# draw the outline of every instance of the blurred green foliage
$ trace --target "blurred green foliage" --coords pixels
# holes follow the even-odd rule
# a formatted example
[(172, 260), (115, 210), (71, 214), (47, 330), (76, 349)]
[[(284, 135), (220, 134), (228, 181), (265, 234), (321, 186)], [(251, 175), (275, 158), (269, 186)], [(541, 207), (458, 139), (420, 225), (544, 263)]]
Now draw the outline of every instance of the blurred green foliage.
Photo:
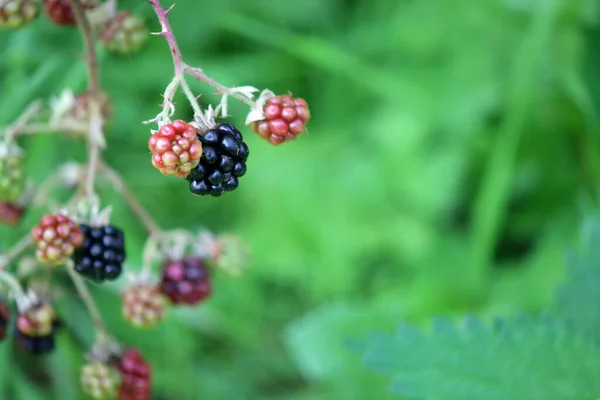
[[(201, 68), (225, 85), (249, 85), (304, 97), (311, 106), (310, 132), (293, 143), (274, 148), (244, 128), (251, 151), (248, 172), (237, 191), (216, 199), (192, 197), (183, 181), (161, 176), (150, 166), (146, 142), (149, 127), (140, 123), (157, 115), (162, 92), (172, 77), (172, 63), (164, 39), (154, 36), (141, 54), (123, 58), (101, 53), (103, 87), (110, 93), (116, 113), (104, 158), (123, 175), (142, 202), (165, 228), (205, 228), (237, 234), (252, 247), (252, 270), (240, 280), (216, 275), (214, 296), (199, 309), (173, 310), (165, 324), (151, 331), (138, 331), (121, 321), (118, 290), (125, 282), (93, 288), (112, 331), (126, 344), (138, 345), (155, 368), (155, 399), (388, 399), (386, 379), (364, 369), (348, 341), (376, 328), (391, 329), (401, 320), (425, 326), (434, 315), (459, 316), (469, 311), (484, 317), (537, 311), (548, 306), (564, 273), (564, 247), (573, 239), (582, 213), (595, 206), (600, 178), (598, 18), (600, 9), (596, 0), (305, 0), (301, 2), (179, 0), (170, 18), (187, 63)], [(86, 78), (79, 35), (75, 29), (53, 27), (44, 17), (32, 27), (16, 32), (0, 31), (0, 126), (10, 123), (31, 100), (58, 95), (63, 88), (85, 89)], [(68, 290), (58, 304), (68, 328), (60, 334), (56, 353), (40, 362), (13, 353), (9, 342), (0, 346), (0, 369), (0, 386), (6, 399), (80, 399), (77, 372), (93, 336), (88, 317), (75, 294)], [(83, 145), (53, 135), (22, 140), (28, 152), (28, 173), (38, 183), (61, 161), (86, 159)], [(128, 270), (139, 267), (146, 233), (109, 186), (100, 191), (106, 204), (114, 205), (113, 221), (128, 234)], [(19, 228), (0, 229), (0, 249), (4, 249), (27, 232), (44, 210), (31, 210)], [(122, 0), (118, 6), (145, 17), (152, 30), (160, 30), (151, 9), (145, 2)], [(213, 89), (194, 83), (204, 105), (218, 101)], [(247, 107), (231, 102), (232, 122), (242, 127)], [(180, 96), (178, 117), (192, 117)]]

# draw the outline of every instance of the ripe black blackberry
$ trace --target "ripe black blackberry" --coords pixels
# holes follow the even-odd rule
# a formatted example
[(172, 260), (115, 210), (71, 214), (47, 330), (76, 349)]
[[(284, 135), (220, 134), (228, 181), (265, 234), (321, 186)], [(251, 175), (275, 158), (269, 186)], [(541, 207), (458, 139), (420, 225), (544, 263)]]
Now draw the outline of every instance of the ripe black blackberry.
[(232, 191), (238, 187), (238, 179), (246, 173), (246, 163), (249, 153), (248, 146), (244, 143), (242, 133), (231, 124), (223, 123), (203, 133), (197, 135), (202, 144), (203, 150), (200, 162), (186, 177), (189, 182), (189, 188), (192, 193), (199, 196), (209, 195), (217, 197), (228, 191)]
[(99, 226), (89, 226), (81, 223), (80, 229), (84, 236), (84, 244), (76, 250), (72, 257), (75, 263), (75, 270), (82, 275), (98, 283), (101, 283), (106, 280), (112, 281), (119, 277), (122, 271), (122, 264), (126, 258), (124, 236), (123, 231), (111, 225)]

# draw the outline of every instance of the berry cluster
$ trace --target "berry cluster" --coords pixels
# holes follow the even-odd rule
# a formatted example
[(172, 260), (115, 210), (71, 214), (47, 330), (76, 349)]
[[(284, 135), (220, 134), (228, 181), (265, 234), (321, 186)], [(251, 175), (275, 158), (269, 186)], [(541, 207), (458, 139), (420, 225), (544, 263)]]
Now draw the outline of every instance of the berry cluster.
[(36, 256), (39, 261), (46, 264), (54, 266), (64, 264), (74, 252), (76, 248), (80, 247), (84, 241), (84, 235), (77, 224), (66, 215), (62, 214), (56, 214), (54, 215), (46, 215), (41, 218), (39, 225), (32, 229), (31, 234), (34, 240), (37, 244)]
[(136, 349), (126, 349), (122, 355), (119, 370), (121, 374), (122, 382), (118, 392), (119, 394), (119, 400), (147, 400), (150, 398), (151, 384), (151, 371), (150, 367), (146, 361)]
[(244, 142), (241, 132), (232, 125), (224, 123), (197, 136), (202, 144), (202, 156), (199, 163), (186, 177), (189, 182), (189, 188), (192, 193), (200, 196), (204, 195), (221, 196), (224, 192), (236, 189), (239, 183), (238, 179), (246, 173), (246, 163), (249, 153), (248, 146)]
[(81, 372), (81, 382), (84, 392), (93, 398), (98, 400), (107, 399), (112, 399), (116, 397), (120, 379), (119, 372), (108, 365), (98, 361), (93, 361), (83, 366)]
[(159, 131), (151, 135), (148, 142), (149, 148), (152, 153), (152, 165), (165, 175), (175, 175), (179, 177), (183, 177), (189, 174), (191, 170), (199, 164), (202, 153), (202, 143), (197, 139), (196, 129), (191, 125), (181, 120), (177, 120), (169, 124), (162, 126)]
[(187, 257), (178, 261), (168, 260), (164, 263), (160, 285), (160, 290), (164, 295), (168, 297), (172, 304), (178, 305), (179, 304), (194, 305), (198, 303), (209, 296), (212, 292), (209, 273), (202, 259), (195, 257)]
[(303, 99), (299, 98), (294, 99), (291, 95), (273, 96), (267, 100), (264, 110), (265, 119), (261, 121), (255, 121), (252, 125), (253, 131), (274, 145), (278, 145), (284, 142), (294, 140), (297, 136), (305, 131), (305, 126), (310, 118), (310, 113), (307, 102)]
[(83, 243), (73, 254), (72, 258), (75, 263), (75, 271), (84, 276), (98, 283), (101, 283), (107, 280), (111, 281), (116, 279), (121, 275), (122, 269), (122, 265), (126, 258), (125, 247), (125, 241), (123, 231), (111, 225), (97, 226), (91, 226), (83, 224), (79, 226), (84, 237)]
[(138, 284), (127, 288), (122, 294), (123, 306), (123, 315), (126, 320), (136, 327), (145, 328), (151, 327), (163, 320), (166, 311), (165, 307), (166, 303), (164, 298), (156, 286), (149, 284)]
[(54, 333), (59, 324), (53, 308), (48, 303), (38, 303), (29, 308), (28, 310), (18, 316), (16, 322), (16, 334), (17, 344), (23, 349), (33, 354), (44, 354), (54, 349)]

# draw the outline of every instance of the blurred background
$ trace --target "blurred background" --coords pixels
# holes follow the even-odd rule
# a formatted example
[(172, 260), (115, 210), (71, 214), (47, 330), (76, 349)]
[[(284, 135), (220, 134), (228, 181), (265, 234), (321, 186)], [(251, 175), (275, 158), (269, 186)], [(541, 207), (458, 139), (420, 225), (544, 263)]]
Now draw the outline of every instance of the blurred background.
[[(148, 127), (140, 123), (158, 114), (161, 95), (172, 76), (172, 62), (164, 39), (153, 36), (139, 55), (120, 57), (101, 52), (102, 85), (112, 98), (115, 113), (105, 156), (164, 228), (200, 228), (239, 235), (252, 248), (251, 269), (240, 279), (214, 274), (214, 295), (199, 308), (172, 310), (165, 323), (150, 331), (135, 330), (120, 318), (119, 284), (93, 288), (112, 332), (125, 344), (138, 346), (153, 366), (155, 400), (238, 399), (388, 399), (386, 379), (365, 370), (348, 343), (375, 328), (390, 329), (403, 320), (426, 325), (433, 315), (460, 316), (469, 311), (485, 316), (538, 311), (550, 304), (556, 285), (563, 279), (565, 247), (574, 239), (582, 212), (596, 205), (600, 180), (598, 3), (592, 0), (312, 0), (280, 2), (267, 0), (179, 0), (170, 18), (185, 60), (227, 86), (249, 85), (306, 98), (313, 112), (308, 132), (295, 141), (275, 148), (243, 126), (248, 107), (229, 101), (233, 123), (243, 130), (251, 151), (247, 175), (241, 179), (239, 189), (220, 198), (192, 197), (184, 181), (163, 177), (151, 166), (147, 148)], [(66, 87), (84, 91), (87, 79), (77, 30), (55, 27), (43, 18), (27, 29), (0, 32), (0, 125), (11, 123), (32, 99), (56, 96)], [(60, 306), (68, 328), (60, 332), (56, 352), (40, 360), (28, 360), (5, 344), (1, 347), (0, 386), (6, 399), (81, 399), (78, 376), (84, 349), (94, 339), (88, 316), (71, 289), (67, 287)], [(84, 145), (46, 134), (20, 142), (28, 152), (28, 173), (38, 183), (60, 162), (85, 159)], [(105, 203), (114, 205), (113, 223), (127, 232), (128, 270), (139, 269), (146, 232), (107, 185), (101, 192)], [(44, 210), (31, 210), (18, 228), (0, 228), (0, 245), (3, 250), (27, 232)], [(160, 29), (150, 6), (143, 2), (122, 0), (118, 7), (144, 17), (153, 32)], [(219, 101), (213, 88), (189, 80), (204, 106)], [(192, 118), (181, 95), (177, 117)]]

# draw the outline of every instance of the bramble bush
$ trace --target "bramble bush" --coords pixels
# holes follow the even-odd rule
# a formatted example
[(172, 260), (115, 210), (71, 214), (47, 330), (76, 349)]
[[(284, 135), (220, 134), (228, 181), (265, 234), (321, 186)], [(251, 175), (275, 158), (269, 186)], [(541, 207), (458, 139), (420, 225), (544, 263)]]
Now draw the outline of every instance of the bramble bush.
[[(0, 228), (0, 253), (10, 256), (9, 272), (54, 308), (41, 307), (18, 322), (14, 306), (0, 308), (0, 315), (13, 314), (5, 341), (0, 344), (0, 397), (10, 399), (82, 399), (85, 391), (117, 392), (122, 381), (147, 383), (150, 364), (153, 399), (592, 399), (600, 398), (598, 383), (598, 191), (600, 181), (598, 11), (596, 0), (383, 0), (275, 2), (268, 0), (179, 0), (168, 18), (187, 66), (199, 65), (217, 81), (271, 88), (275, 93), (301, 95), (311, 105), (310, 133), (291, 143), (269, 146), (285, 138), (283, 122), (253, 123), (247, 102), (261, 100), (252, 87), (219, 88), (196, 99), (200, 114), (188, 105), (202, 83), (188, 73), (191, 97), (177, 83), (177, 70), (163, 37), (148, 34), (162, 30), (153, 8), (145, 2), (119, 0), (117, 9), (87, 13), (92, 27), (112, 12), (113, 21), (95, 34), (101, 89), (98, 100), (105, 142), (95, 182), (96, 197), (69, 212), (80, 229), (69, 229), (71, 243), (87, 233), (84, 220), (105, 218), (126, 236), (122, 272), (116, 280), (97, 285), (91, 268), (84, 279), (111, 337), (108, 364), (94, 350), (97, 329), (70, 279), (68, 266), (42, 267), (28, 236), (48, 212), (59, 213), (76, 193), (86, 192), (87, 134), (78, 134), (78, 121), (89, 115), (87, 56), (82, 52), (76, 26), (57, 28), (44, 10), (24, 28), (0, 30), (0, 136), (27, 121), (14, 137), (22, 153), (12, 160), (11, 189), (30, 205), (21, 216), (19, 207), (7, 207), (2, 215), (20, 216), (20, 222)], [(210, 105), (241, 131), (249, 150), (248, 167), (235, 189), (219, 197), (190, 195), (190, 182), (176, 176), (191, 171), (205, 173), (193, 136), (210, 118)], [(30, 357), (14, 327), (28, 330), (31, 318), (45, 321), (36, 331), (54, 330), (54, 351)], [(217, 239), (229, 244), (229, 260), (206, 260)], [(287, 107), (271, 107), (273, 121), (302, 112), (289, 102)], [(183, 161), (174, 162), (173, 139), (182, 142)], [(202, 148), (214, 148), (214, 133), (199, 138)], [(160, 95), (173, 89), (175, 114)], [(225, 275), (236, 267), (249, 270), (239, 280)], [(192, 188), (203, 193), (209, 189), (203, 175)], [(46, 134), (50, 123), (61, 124), (63, 134)], [(43, 244), (39, 257), (51, 259), (55, 253)], [(47, 243), (56, 239), (42, 227), (37, 232)], [(109, 228), (108, 241), (119, 246), (119, 234)], [(155, 281), (138, 278), (146, 265)], [(163, 260), (194, 254), (177, 264)], [(156, 223), (163, 236), (147, 235)], [(156, 297), (158, 285), (172, 289)], [(225, 100), (221, 89), (236, 89)], [(100, 277), (109, 277), (116, 269), (108, 268)], [(11, 258), (26, 245), (24, 256)], [(274, 101), (263, 97), (265, 110)], [(55, 178), (45, 179), (60, 164)]]
[[(0, 304), (1, 339), (11, 335), (18, 350), (33, 356), (44, 355), (55, 350), (57, 333), (70, 323), (68, 313), (55, 309), (57, 287), (53, 275), (66, 271), (89, 313), (96, 336), (87, 349), (80, 376), (81, 386), (86, 395), (97, 399), (148, 400), (152, 392), (152, 367), (137, 348), (123, 345), (107, 326), (86, 281), (95, 284), (111, 282), (123, 277), (128, 281), (121, 289), (121, 316), (137, 328), (152, 328), (163, 321), (169, 306), (196, 306), (212, 295), (212, 268), (237, 276), (243, 273), (247, 250), (237, 237), (229, 235), (216, 235), (207, 230), (190, 231), (183, 229), (165, 231), (143, 207), (118, 172), (103, 159), (102, 152), (107, 150), (106, 135), (112, 116), (111, 94), (102, 89), (96, 43), (100, 43), (109, 52), (130, 55), (140, 51), (149, 35), (142, 20), (129, 12), (120, 10), (114, 0), (4, 0), (0, 5), (0, 27), (12, 29), (26, 28), (37, 21), (42, 7), (46, 16), (58, 27), (78, 27), (83, 39), (87, 69), (87, 90), (79, 93), (67, 88), (47, 106), (41, 100), (33, 102), (12, 124), (2, 130), (0, 149), (0, 222), (11, 225), (20, 224), (22, 216), (36, 206), (48, 210), (26, 236), (0, 254), (0, 278), (4, 284), (5, 302)], [(278, 95), (267, 89), (254, 100), (257, 89), (250, 86), (228, 88), (206, 75), (202, 69), (186, 64), (168, 19), (173, 7), (164, 9), (159, 0), (149, 0), (162, 29), (154, 34), (166, 39), (173, 62), (174, 76), (165, 88), (160, 113), (143, 124), (156, 124), (147, 141), (151, 165), (163, 175), (178, 178), (185, 183), (192, 195), (219, 197), (238, 188), (240, 179), (245, 175), (250, 151), (241, 132), (233, 124), (219, 121), (228, 117), (228, 99), (234, 98), (250, 106), (246, 121), (258, 135), (274, 146), (291, 141), (305, 131), (310, 115), (307, 102), (290, 94)], [(58, 166), (40, 185), (30, 182), (22, 164), (27, 154), (18, 144), (22, 135), (59, 134), (87, 143), (87, 159), (82, 163), (68, 162)], [(104, 205), (97, 189), (104, 178), (130, 207), (148, 233), (139, 270), (123, 272), (123, 265), (127, 259), (126, 232), (111, 220), (112, 205)], [(217, 106), (201, 107), (187, 80), (188, 75), (217, 89), (221, 98)], [(193, 120), (172, 119), (183, 107), (174, 103), (178, 89), (183, 92), (193, 113)], [(58, 185), (73, 192), (68, 200), (62, 201), (50, 197)], [(13, 323), (11, 307), (14, 302), (16, 318)], [(26, 256), (33, 246), (35, 257)]]

